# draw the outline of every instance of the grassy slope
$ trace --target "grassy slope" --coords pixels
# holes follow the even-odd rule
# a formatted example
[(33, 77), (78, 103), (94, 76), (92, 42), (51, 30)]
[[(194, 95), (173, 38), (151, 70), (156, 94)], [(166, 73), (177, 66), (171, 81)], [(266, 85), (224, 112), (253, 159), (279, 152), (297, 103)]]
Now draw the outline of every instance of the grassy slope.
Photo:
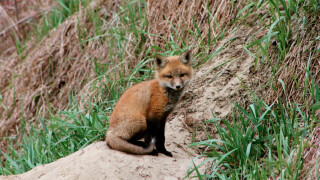
[[(239, 18), (240, 20), (257, 15), (260, 29), (256, 32), (267, 30), (267, 34), (259, 38), (252, 36), (252, 40), (245, 45), (245, 50), (256, 59), (257, 66), (262, 65), (271, 67), (272, 73), (271, 78), (266, 84), (275, 91), (282, 92), (282, 97), (280, 93), (274, 97), (272, 105), (263, 101), (264, 97), (257, 97), (253, 92), (252, 99), (252, 104), (247, 107), (242, 107), (235, 103), (232, 122), (222, 119), (227, 128), (219, 127), (219, 119), (214, 118), (206, 122), (216, 126), (221, 140), (213, 139), (209, 136), (207, 141), (194, 143), (193, 146), (203, 145), (207, 146), (207, 150), (203, 155), (208, 157), (207, 162), (212, 162), (212, 167), (203, 177), (217, 178), (246, 179), (267, 179), (271, 176), (274, 179), (278, 178), (283, 179), (296, 179), (305, 178), (302, 174), (310, 176), (307, 172), (302, 172), (305, 149), (308, 148), (308, 136), (319, 121), (319, 117), (316, 111), (319, 107), (319, 97), (320, 93), (318, 84), (319, 80), (312, 76), (310, 64), (316, 64), (317, 59), (315, 59), (312, 50), (302, 65), (303, 72), (299, 72), (300, 76), (293, 74), (293, 78), (299, 79), (299, 82), (296, 81), (292, 88), (300, 87), (302, 89), (299, 93), (287, 95), (294, 89), (288, 89), (288, 80), (286, 82), (278, 77), (286, 66), (287, 62), (295, 63), (296, 60), (286, 58), (293, 45), (298, 45), (301, 37), (292, 38), (293, 35), (300, 31), (309, 30), (304, 26), (308, 26), (309, 18), (319, 15), (314, 11), (319, 8), (319, 3), (314, 4), (310, 1), (296, 2), (291, 1), (289, 2), (280, 0), (278, 1), (256, 2), (248, 3), (243, 10), (243, 16)], [(303, 26), (297, 26), (293, 24), (304, 22)], [(310, 41), (313, 43), (318, 37), (314, 36)], [(249, 48), (256, 47), (254, 54)], [(266, 9), (269, 13), (262, 14), (259, 12), (266, 12)], [(277, 47), (272, 47), (272, 42)], [(300, 100), (299, 103), (293, 100)], [(305, 49), (302, 51), (307, 51), (310, 49)], [(293, 97), (297, 95), (301, 97)], [(249, 22), (245, 20), (242, 22)]]
[[(144, 37), (147, 33), (148, 25), (146, 17), (145, 2), (131, 1), (127, 3), (122, 3), (117, 12), (113, 12), (112, 17), (115, 22), (116, 26), (108, 27), (103, 26), (104, 19), (95, 13), (90, 14), (90, 19), (94, 26), (94, 35), (88, 37), (86, 32), (82, 30), (82, 40), (78, 43), (87, 43), (108, 40), (112, 37), (113, 41), (108, 41), (110, 59), (117, 59), (110, 62), (110, 66), (102, 64), (98, 61), (92, 61), (96, 77), (88, 82), (87, 89), (94, 91), (93, 96), (76, 99), (80, 96), (70, 96), (70, 104), (68, 109), (45, 119), (40, 119), (42, 126), (40, 130), (35, 125), (21, 122), (21, 129), (27, 127), (31, 129), (28, 134), (23, 134), (19, 150), (15, 151), (12, 144), (8, 146), (8, 151), (0, 169), (0, 174), (15, 174), (24, 172), (40, 164), (48, 163), (65, 156), (77, 150), (98, 139), (102, 139), (107, 129), (108, 115), (119, 96), (132, 82), (136, 83), (150, 77), (151, 69), (143, 66), (152, 59), (145, 57), (152, 49), (160, 49), (167, 54), (177, 54), (184, 49), (190, 48), (186, 45), (179, 48), (178, 44), (185, 44), (182, 39), (172, 39), (164, 49), (154, 46), (150, 48), (144, 49), (144, 44), (148, 41)], [(201, 156), (209, 157), (204, 163), (212, 163), (211, 168), (199, 177), (242, 179), (266, 179), (270, 177), (285, 179), (299, 179), (303, 163), (302, 157), (307, 146), (308, 135), (319, 120), (315, 112), (319, 107), (319, 88), (310, 71), (311, 60), (304, 64), (304, 78), (301, 86), (303, 90), (301, 96), (312, 96), (311, 101), (306, 97), (304, 102), (297, 103), (286, 97), (279, 97), (275, 103), (269, 105), (263, 101), (263, 97), (258, 97), (252, 93), (251, 105), (245, 107), (235, 104), (232, 120), (228, 120), (213, 118), (205, 123), (218, 127), (220, 139), (211, 139), (209, 135), (207, 141), (194, 143), (193, 146), (205, 146), (206, 150)], [(317, 13), (319, 6), (307, 1), (301, 3), (280, 1), (248, 2), (243, 9), (239, 9), (237, 18), (228, 27), (235, 27), (248, 24), (248, 17), (254, 16), (261, 32), (266, 32), (263, 37), (250, 36), (245, 47), (245, 51), (256, 58), (257, 68), (266, 67), (271, 67), (272, 73), (270, 80), (266, 82), (268, 86), (276, 88), (278, 83), (283, 92), (287, 92), (286, 82), (278, 78), (279, 70), (285, 62), (285, 58), (291, 45), (298, 42), (289, 41), (293, 33), (302, 29), (292, 25), (294, 21), (306, 21), (306, 13)], [(129, 72), (125, 72), (123, 65), (129, 55), (141, 57), (142, 61)], [(202, 64), (214, 57), (219, 51), (209, 55), (201, 53), (195, 55), (196, 61)], [(204, 45), (201, 38), (197, 38), (200, 52), (213, 44)], [(202, 35), (195, 23), (194, 38)], [(218, 121), (223, 121), (226, 127), (220, 127)], [(259, 15), (266, 10), (270, 12), (265, 15)], [(133, 48), (128, 43), (137, 44)], [(270, 46), (276, 41), (276, 47)], [(277, 52), (275, 56), (269, 52)], [(112, 67), (117, 65), (117, 69)]]

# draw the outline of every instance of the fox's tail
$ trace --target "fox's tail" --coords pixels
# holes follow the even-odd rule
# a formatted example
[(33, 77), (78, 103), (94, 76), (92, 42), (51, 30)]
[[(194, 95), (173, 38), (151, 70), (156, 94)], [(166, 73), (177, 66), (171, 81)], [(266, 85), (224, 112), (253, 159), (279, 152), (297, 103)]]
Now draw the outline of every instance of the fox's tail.
[(145, 148), (132, 144), (125, 140), (115, 135), (110, 132), (108, 132), (105, 141), (106, 139), (107, 144), (112, 148), (120, 151), (132, 154), (142, 155), (151, 153), (154, 149), (155, 145), (155, 138), (152, 138), (152, 139), (149, 145)]

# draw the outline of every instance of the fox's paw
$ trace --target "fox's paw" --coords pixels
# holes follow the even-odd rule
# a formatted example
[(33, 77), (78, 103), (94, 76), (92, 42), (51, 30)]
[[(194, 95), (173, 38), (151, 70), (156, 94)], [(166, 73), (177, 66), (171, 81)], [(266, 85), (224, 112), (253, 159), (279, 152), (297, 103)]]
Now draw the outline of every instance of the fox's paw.
[(166, 150), (161, 151), (158, 153), (161, 153), (167, 156), (172, 157), (173, 157), (172, 153)]

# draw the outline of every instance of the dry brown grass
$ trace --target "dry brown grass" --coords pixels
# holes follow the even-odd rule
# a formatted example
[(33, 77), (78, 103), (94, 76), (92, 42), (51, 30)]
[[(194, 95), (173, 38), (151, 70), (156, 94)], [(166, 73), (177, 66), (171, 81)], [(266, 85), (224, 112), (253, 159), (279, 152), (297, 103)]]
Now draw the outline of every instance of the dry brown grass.
[[(319, 35), (320, 27), (320, 23), (316, 20), (317, 18), (313, 14), (309, 14), (306, 19), (307, 19), (306, 25), (304, 30), (301, 30), (301, 23), (298, 19), (293, 21), (292, 26), (293, 34), (289, 41), (290, 45), (289, 50), (281, 66), (281, 70), (277, 78), (283, 80), (286, 86), (286, 92), (284, 92), (282, 87), (280, 83), (277, 84), (276, 91), (270, 87), (266, 95), (266, 101), (270, 103), (277, 102), (280, 95), (284, 103), (287, 99), (292, 102), (296, 102), (302, 104), (305, 102), (309, 102), (309, 106), (313, 100), (310, 94), (309, 98), (305, 96), (304, 97), (306, 69), (308, 61), (310, 60), (310, 66), (309, 73), (313, 76), (315, 80), (318, 85), (320, 84), (320, 60), (319, 46), (318, 41), (314, 41)], [(318, 117), (320, 115), (320, 111), (318, 109), (317, 113)]]
[[(95, 75), (92, 68), (91, 59), (96, 58), (101, 59), (102, 63), (107, 63), (108, 59), (107, 42), (102, 44), (98, 40), (80, 45), (78, 34), (79, 26), (89, 32), (88, 37), (93, 36), (93, 24), (88, 18), (87, 14), (91, 12), (91, 8), (104, 7), (115, 8), (118, 4), (108, 1), (99, 1), (91, 4), (89, 8), (76, 13), (72, 16), (54, 31), (53, 31), (39, 43), (35, 42), (28, 42), (25, 52), (27, 54), (25, 59), (21, 60), (19, 56), (15, 53), (7, 57), (5, 62), (0, 62), (0, 92), (3, 98), (2, 102), (6, 109), (0, 107), (0, 138), (5, 134), (19, 137), (19, 123), (23, 117), (28, 122), (34, 121), (40, 116), (45, 116), (49, 109), (54, 112), (65, 108), (68, 104), (68, 98), (72, 93), (77, 94), (82, 88), (88, 80), (93, 79)], [(101, 11), (101, 16), (110, 16), (106, 11)], [(4, 148), (5, 141), (1, 141), (2, 146), (1, 149)], [(105, 27), (109, 26), (110, 24), (105, 25)]]
[[(149, 33), (161, 36), (161, 37), (150, 36), (151, 43), (163, 48), (170, 39), (170, 34), (176, 35), (175, 38), (186, 40), (187, 36), (189, 39), (189, 46), (198, 46), (194, 48), (194, 53), (199, 51), (198, 43), (202, 41), (199, 41), (190, 34), (190, 31), (197, 32), (194, 20), (197, 24), (201, 33), (204, 45), (208, 43), (208, 33), (210, 28), (211, 34), (211, 39), (212, 39), (219, 34), (221, 29), (217, 25), (218, 23), (221, 28), (227, 27), (228, 23), (235, 19), (239, 9), (243, 8), (246, 2), (238, 2), (234, 4), (230, 1), (220, 0), (216, 1), (212, 0), (206, 1), (198, 1), (194, 0), (188, 1), (164, 1), (148, 0), (148, 13), (147, 11), (149, 26)], [(228, 30), (232, 30), (234, 25), (231, 24), (225, 35), (227, 36), (229, 32)], [(212, 14), (210, 24), (208, 24), (208, 18)], [(178, 45), (182, 48), (182, 43)], [(212, 49), (216, 47), (212, 47)]]
[(48, 11), (56, 4), (54, 0), (37, 0), (31, 1), (15, 0), (17, 1), (11, 0), (0, 1), (0, 39), (1, 43), (0, 48), (0, 60), (5, 59), (16, 51), (15, 42), (15, 36), (22, 41), (35, 27), (35, 25), (39, 20), (42, 14)]
[[(309, 180), (310, 179), (316, 179), (317, 177), (317, 173), (319, 173), (320, 173), (320, 163), (319, 165), (320, 159), (320, 127), (318, 126), (314, 128), (314, 129), (310, 136), (310, 140), (306, 145), (308, 146), (305, 150), (303, 157), (304, 161), (302, 172), (302, 173), (300, 176), (301, 179), (305, 179), (307, 176)], [(319, 177), (320, 174), (318, 174)]]

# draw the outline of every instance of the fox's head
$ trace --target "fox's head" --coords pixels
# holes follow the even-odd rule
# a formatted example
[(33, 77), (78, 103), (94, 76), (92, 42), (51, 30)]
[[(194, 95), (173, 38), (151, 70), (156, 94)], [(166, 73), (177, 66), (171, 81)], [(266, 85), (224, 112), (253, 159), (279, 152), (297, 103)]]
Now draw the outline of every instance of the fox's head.
[(167, 88), (169, 88), (177, 91), (182, 89), (188, 84), (191, 79), (192, 75), (192, 67), (191, 63), (192, 59), (191, 56), (190, 51), (185, 52), (179, 56), (163, 57), (165, 56), (158, 55), (155, 57), (156, 77), (162, 87)]

